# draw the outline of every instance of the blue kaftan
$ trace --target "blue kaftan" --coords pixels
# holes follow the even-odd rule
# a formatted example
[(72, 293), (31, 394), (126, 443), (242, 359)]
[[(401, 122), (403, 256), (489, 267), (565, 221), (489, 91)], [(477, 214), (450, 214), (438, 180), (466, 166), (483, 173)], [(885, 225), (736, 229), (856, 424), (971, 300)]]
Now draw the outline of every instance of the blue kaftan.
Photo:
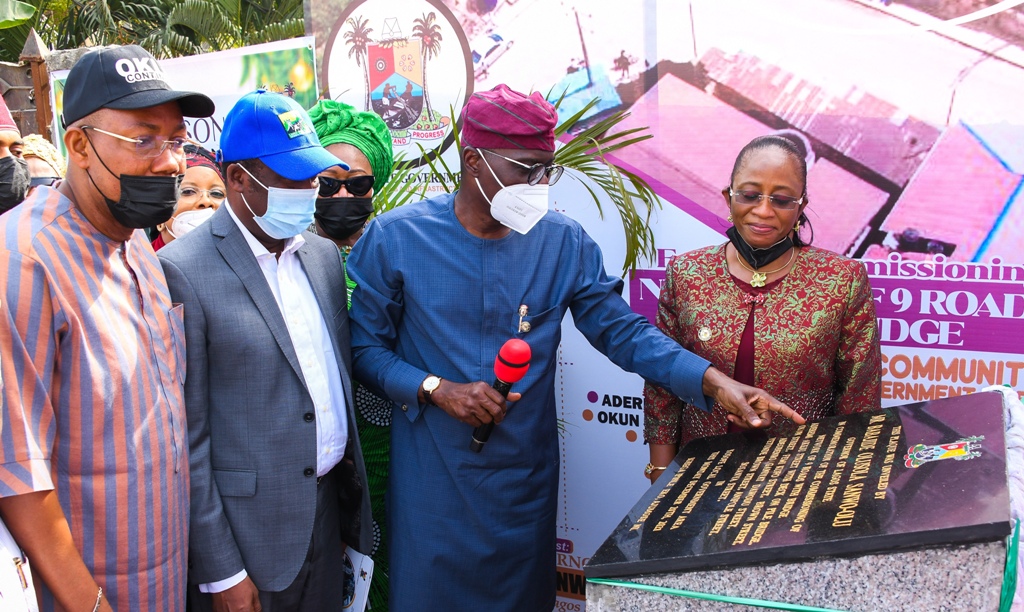
[[(355, 376), (394, 401), (389, 492), (391, 609), (396, 611), (463, 610), (549, 611), (554, 607), (556, 586), (556, 519), (559, 464), (554, 387), (562, 318), (571, 309), (577, 329), (616, 364), (674, 392), (688, 402), (710, 408), (710, 402), (702, 394), (702, 376), (710, 363), (684, 350), (633, 311), (618, 293), (622, 281), (607, 276), (599, 248), (576, 221), (551, 211), (526, 236), (513, 232), (492, 241), (471, 235), (457, 220), (451, 194), (407, 205), (374, 219), (348, 258), (349, 273), (356, 283), (351, 312)], [(524, 397), (512, 406), (480, 454), (469, 451), (472, 427), (451, 417), (439, 408), (417, 404), (417, 392), (424, 378), (431, 373), (454, 382), (494, 381), (493, 362), (500, 347), (511, 337), (523, 338), (533, 349), (528, 375), (512, 387)], [(519, 305), (527, 305), (530, 332), (519, 332)]]

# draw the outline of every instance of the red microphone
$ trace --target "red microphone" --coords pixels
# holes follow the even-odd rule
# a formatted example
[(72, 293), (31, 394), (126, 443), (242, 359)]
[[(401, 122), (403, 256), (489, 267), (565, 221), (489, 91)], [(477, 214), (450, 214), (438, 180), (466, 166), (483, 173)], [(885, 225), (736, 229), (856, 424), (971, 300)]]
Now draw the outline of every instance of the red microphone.
[[(520, 339), (510, 339), (501, 348), (495, 360), (494, 369), (496, 378), (492, 386), (497, 391), (504, 397), (508, 396), (513, 383), (520, 381), (527, 373), (531, 356), (531, 350), (528, 344)], [(479, 453), (489, 438), (494, 426), (493, 421), (474, 428), (470, 450)]]

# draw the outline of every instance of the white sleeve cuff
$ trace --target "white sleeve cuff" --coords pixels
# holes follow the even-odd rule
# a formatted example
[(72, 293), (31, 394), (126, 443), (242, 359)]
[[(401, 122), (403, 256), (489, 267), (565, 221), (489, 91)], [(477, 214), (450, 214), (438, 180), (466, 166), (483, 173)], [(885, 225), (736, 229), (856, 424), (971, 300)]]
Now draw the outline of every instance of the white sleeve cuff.
[(217, 593), (225, 591), (235, 586), (244, 580), (247, 576), (247, 573), (244, 569), (229, 578), (211, 583), (199, 584), (198, 586), (200, 593)]

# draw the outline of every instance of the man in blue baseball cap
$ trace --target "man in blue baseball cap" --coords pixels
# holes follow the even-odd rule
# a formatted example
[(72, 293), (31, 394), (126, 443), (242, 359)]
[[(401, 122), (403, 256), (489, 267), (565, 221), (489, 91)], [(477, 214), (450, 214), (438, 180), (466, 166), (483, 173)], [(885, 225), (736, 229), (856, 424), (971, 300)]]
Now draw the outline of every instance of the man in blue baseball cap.
[(191, 478), (190, 593), (195, 610), (337, 610), (344, 596), (344, 551), (346, 544), (369, 554), (371, 541), (369, 496), (364, 493), (365, 471), (354, 419), (345, 277), (338, 249), (329, 241), (304, 231), (313, 220), (319, 173), (332, 166), (348, 166), (322, 148), (307, 113), (290, 97), (260, 90), (243, 97), (227, 114), (220, 142), (228, 200), (209, 221), (159, 251), (173, 300), (184, 304), (187, 372), (185, 400), (189, 431)]

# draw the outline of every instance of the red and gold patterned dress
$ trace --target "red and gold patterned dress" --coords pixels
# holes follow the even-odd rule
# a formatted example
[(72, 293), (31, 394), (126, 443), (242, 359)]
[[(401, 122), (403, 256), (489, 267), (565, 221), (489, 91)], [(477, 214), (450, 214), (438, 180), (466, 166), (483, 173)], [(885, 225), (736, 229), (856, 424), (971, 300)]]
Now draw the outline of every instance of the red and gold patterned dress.
[[(799, 248), (789, 275), (758, 292), (744, 290), (728, 270), (725, 244), (686, 253), (670, 260), (660, 297), (657, 326), (668, 335), (730, 376), (734, 376), (741, 336), (754, 309), (754, 383), (810, 420), (832, 415), (874, 410), (881, 408), (881, 366), (877, 322), (867, 274), (861, 263), (815, 247)], [(696, 438), (727, 433), (726, 411), (717, 403), (710, 414), (688, 404), (660, 387), (648, 384), (645, 388), (645, 440), (652, 444), (684, 444)], [(788, 419), (776, 418), (767, 430), (770, 435), (778, 435), (795, 426)]]

